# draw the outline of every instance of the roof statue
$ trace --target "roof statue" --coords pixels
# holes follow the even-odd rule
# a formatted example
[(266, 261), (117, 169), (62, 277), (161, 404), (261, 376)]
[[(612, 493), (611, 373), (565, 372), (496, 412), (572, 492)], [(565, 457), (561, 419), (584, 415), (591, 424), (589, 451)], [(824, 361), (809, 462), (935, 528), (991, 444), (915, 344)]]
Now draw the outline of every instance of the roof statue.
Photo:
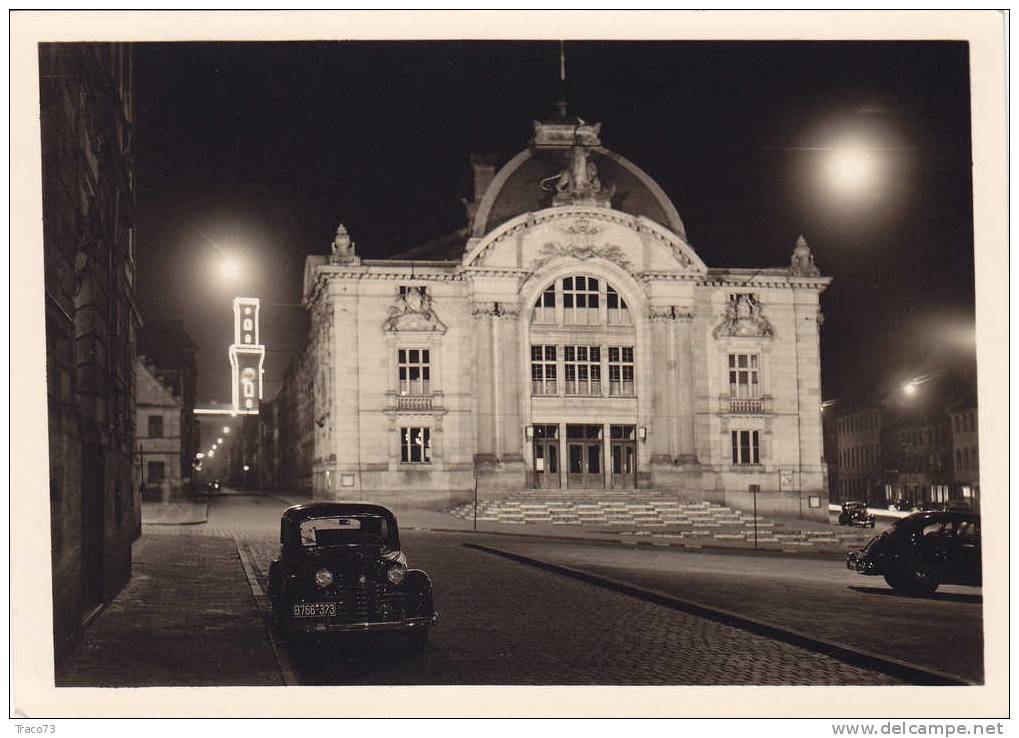
[(555, 193), (553, 200), (553, 205), (594, 205), (609, 208), (611, 198), (615, 191), (614, 185), (604, 189), (597, 173), (597, 166), (590, 158), (589, 148), (581, 145), (575, 145), (568, 151), (568, 166), (557, 175), (544, 181), (542, 185), (547, 188), (550, 183), (554, 181)]

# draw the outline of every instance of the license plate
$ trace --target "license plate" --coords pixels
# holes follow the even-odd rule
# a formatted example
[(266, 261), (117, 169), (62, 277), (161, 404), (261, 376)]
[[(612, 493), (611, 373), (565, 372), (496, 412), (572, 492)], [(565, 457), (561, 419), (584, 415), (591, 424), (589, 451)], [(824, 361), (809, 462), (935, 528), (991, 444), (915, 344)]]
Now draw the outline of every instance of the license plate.
[(338, 613), (336, 603), (328, 602), (330, 603), (298, 603), (293, 605), (293, 617), (325, 617), (334, 616)]

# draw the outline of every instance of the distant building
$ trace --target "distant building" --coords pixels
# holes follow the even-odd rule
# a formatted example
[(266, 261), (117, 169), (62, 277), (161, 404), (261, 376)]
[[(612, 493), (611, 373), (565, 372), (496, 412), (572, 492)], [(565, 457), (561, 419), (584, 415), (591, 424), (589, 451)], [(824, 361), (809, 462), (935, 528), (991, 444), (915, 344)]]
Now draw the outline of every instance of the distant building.
[(187, 334), (180, 320), (175, 319), (166, 321), (147, 321), (139, 333), (139, 353), (143, 355), (160, 382), (179, 402), (181, 415), (180, 420), (180, 467), (178, 475), (182, 486), (186, 487), (192, 483), (195, 455), (199, 451), (200, 437), (199, 425), (195, 417), (197, 378), (196, 356), (198, 348)]
[(838, 501), (859, 500), (874, 504), (883, 504), (885, 495), (884, 490), (882, 440), (883, 413), (881, 407), (869, 406), (840, 415), (836, 422), (836, 441), (838, 492)]
[(133, 481), (135, 355), (140, 319), (135, 303), (133, 124), (133, 64), (130, 44), (48, 43), (39, 45), (48, 401), (50, 508), (52, 544), (52, 584), (55, 649), (58, 657), (70, 647), (87, 621), (122, 588), (131, 575), (131, 542), (138, 534)]
[(136, 410), (137, 416), (135, 486), (145, 499), (166, 501), (183, 497), (190, 478), (193, 456), (185, 451), (183, 432), (191, 421), (181, 396), (175, 392), (175, 387), (164, 380), (155, 365), (140, 356), (136, 364)]
[(829, 459), (829, 476), (835, 481), (833, 501), (862, 500), (873, 506), (899, 505), (920, 508), (934, 506), (977, 507), (979, 484), (975, 395), (969, 394), (952, 404), (944, 399), (959, 395), (959, 385), (969, 381), (945, 376), (941, 381), (923, 385), (915, 396), (905, 397), (893, 393), (881, 399), (853, 406), (844, 406), (832, 414), (833, 452)]
[(536, 124), (529, 146), (500, 167), (476, 157), (474, 200), (468, 204), (468, 227), (389, 260), (361, 260), (345, 227), (339, 227), (328, 255), (307, 258), (304, 297), (312, 321), (307, 346), (278, 394), (281, 466), (311, 481), (316, 498), (358, 498), (442, 505), (468, 498), (476, 483), (486, 497), (543, 488), (640, 494), (638, 490), (658, 490), (746, 509), (754, 504), (749, 485), (760, 485), (757, 503), (765, 513), (828, 518), (820, 412), (819, 296), (831, 280), (820, 273), (804, 239), (797, 240), (787, 265), (735, 269), (708, 267), (691, 247), (682, 220), (666, 194), (640, 167), (600, 145), (600, 127), (561, 114)]
[(952, 436), (953, 486), (960, 499), (970, 501), (974, 507), (979, 507), (980, 483), (978, 425), (978, 413), (975, 393), (971, 393), (949, 408), (950, 427)]

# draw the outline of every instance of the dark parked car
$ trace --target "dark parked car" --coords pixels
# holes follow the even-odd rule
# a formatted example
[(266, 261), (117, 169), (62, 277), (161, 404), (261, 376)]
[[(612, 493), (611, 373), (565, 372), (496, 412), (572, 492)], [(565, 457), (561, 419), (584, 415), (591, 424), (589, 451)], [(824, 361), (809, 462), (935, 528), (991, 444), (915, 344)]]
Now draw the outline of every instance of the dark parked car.
[(221, 485), (218, 479), (208, 481), (207, 488), (208, 493), (213, 494), (218, 494), (221, 490)]
[(847, 501), (842, 503), (842, 508), (838, 520), (839, 525), (862, 527), (869, 527), (873, 528), (875, 525), (875, 519), (874, 515), (869, 513), (864, 502), (856, 501)]
[(397, 522), (391, 511), (378, 505), (346, 503), (320, 502), (289, 507), (281, 517), (280, 557), (269, 565), (269, 597), (277, 625), (291, 636), (309, 636), (347, 632), (392, 631), (404, 633), (412, 650), (421, 651), (427, 644), (429, 627), (438, 620), (433, 606), (432, 583), (425, 571), (409, 568), (400, 544)]
[(941, 584), (981, 585), (982, 575), (979, 515), (969, 512), (939, 511), (916, 513), (895, 522), (889, 530), (874, 538), (860, 551), (852, 552), (847, 556), (847, 567), (866, 575), (882, 575), (893, 589), (916, 594), (930, 594)]

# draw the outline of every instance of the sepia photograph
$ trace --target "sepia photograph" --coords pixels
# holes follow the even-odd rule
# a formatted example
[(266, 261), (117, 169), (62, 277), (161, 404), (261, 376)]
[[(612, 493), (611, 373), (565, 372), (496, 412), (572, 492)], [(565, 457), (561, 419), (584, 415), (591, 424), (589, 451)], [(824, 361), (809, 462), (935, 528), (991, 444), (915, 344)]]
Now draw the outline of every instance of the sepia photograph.
[[(1006, 304), (1001, 280), (981, 283), (978, 264), (1005, 267), (1004, 212), (980, 218), (975, 191), (1003, 208), (1004, 180), (982, 188), (978, 142), (1003, 160), (1004, 107), (976, 118), (987, 50), (971, 41), (973, 28), (1002, 34), (997, 13), (890, 13), (885, 35), (881, 13), (837, 13), (869, 30), (836, 38), (820, 14), (554, 14), (534, 13), (515, 35), (494, 33), (502, 14), (440, 13), (241, 13), (137, 13), (123, 29), (74, 39), (73, 13), (27, 17), (22, 106), (39, 147), (18, 159), (38, 215), (12, 264), (12, 288), (24, 262), (39, 282), (12, 293), (12, 316), (24, 308), (40, 372), (23, 407), (38, 419), (38, 468), (16, 460), (11, 527), (31, 539), (44, 575), (31, 582), (38, 641), (30, 656), (57, 715), (116, 716), (122, 688), (265, 687), (239, 716), (270, 716), (301, 687), (716, 687), (782, 687), (867, 687), (871, 705), (840, 689), (802, 709), (816, 716), (868, 717), (972, 692), (972, 715), (1004, 714), (1004, 703), (977, 696), (1007, 685), (1007, 664), (989, 662), (1009, 641), (995, 614), (1007, 607), (1007, 535), (1007, 358), (979, 304)], [(356, 713), (318, 705), (315, 715), (463, 713), (446, 689), (431, 707), (387, 709), (388, 692), (367, 692)], [(692, 705), (645, 690), (643, 714), (682, 715)], [(586, 714), (548, 694), (543, 715)], [(911, 15), (944, 29), (907, 35)], [(783, 34), (782, 18), (827, 29)], [(125, 14), (83, 16), (95, 30)], [(502, 715), (531, 714), (509, 694)], [(654, 30), (621, 35), (612, 19)], [(136, 716), (182, 715), (166, 703)], [(13, 659), (29, 657), (16, 630)], [(160, 18), (180, 34), (158, 38)], [(586, 715), (623, 714), (604, 704)]]

